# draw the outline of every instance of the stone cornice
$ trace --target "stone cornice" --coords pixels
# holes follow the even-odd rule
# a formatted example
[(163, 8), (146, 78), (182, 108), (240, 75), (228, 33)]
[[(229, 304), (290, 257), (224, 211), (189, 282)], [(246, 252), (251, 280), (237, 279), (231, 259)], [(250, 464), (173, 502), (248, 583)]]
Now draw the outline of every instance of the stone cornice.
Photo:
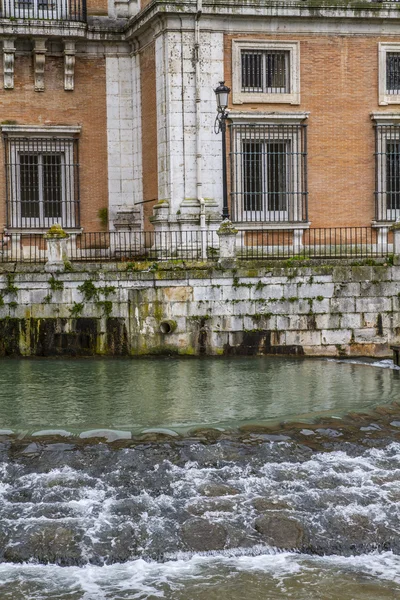
[(0, 128), (3, 134), (7, 134), (11, 136), (22, 136), (27, 135), (31, 136), (35, 135), (40, 136), (72, 136), (80, 133), (83, 128), (79, 125), (74, 126), (70, 125), (66, 126), (58, 125), (22, 125), (2, 124)]
[(0, 21), (0, 36), (27, 36), (66, 37), (85, 38), (88, 24), (70, 21), (60, 21), (24, 19), (20, 19), (14, 20), (2, 18)]
[(229, 119), (234, 122), (245, 123), (261, 123), (259, 122), (268, 123), (278, 123), (276, 124), (290, 123), (294, 124), (301, 123), (307, 119), (310, 113), (308, 112), (294, 112), (296, 111), (289, 112), (284, 110), (280, 111), (266, 112), (268, 111), (240, 111), (230, 110), (228, 116)]
[(371, 113), (371, 120), (375, 121), (375, 123), (389, 125), (393, 123), (400, 124), (400, 111), (398, 112), (377, 112)]
[[(298, 24), (304, 22), (298, 32), (315, 29), (320, 32), (328, 29), (333, 31), (336, 25), (340, 33), (348, 33), (336, 24), (348, 21), (349, 33), (356, 33), (360, 22), (364, 23), (359, 32), (364, 35), (375, 29), (379, 30), (385, 29), (384, 33), (397, 34), (398, 22), (400, 18), (400, 4), (396, 2), (387, 2), (333, 0), (202, 0), (202, 18), (203, 28), (231, 32), (237, 22), (237, 30), (246, 29), (246, 22), (249, 28), (252, 21), (265, 24), (265, 18), (276, 21), (279, 19)], [(125, 39), (140, 36), (151, 24), (155, 18), (161, 19), (167, 28), (177, 28), (179, 23), (173, 24), (174, 18), (179, 17), (180, 26), (191, 28), (197, 9), (197, 0), (174, 1), (170, 0), (153, 0), (140, 12), (129, 19), (125, 28)], [(332, 23), (324, 28), (323, 23)], [(171, 23), (166, 24), (167, 17)], [(310, 23), (309, 28), (304, 24)]]
[[(292, 30), (299, 26), (298, 33), (315, 29), (320, 32), (337, 30), (342, 33), (366, 34), (375, 33), (396, 34), (400, 17), (400, 2), (376, 2), (367, 0), (202, 0), (202, 17), (203, 27), (228, 32), (243, 30), (244, 34), (256, 24), (255, 31), (267, 18), (269, 24), (281, 20), (292, 24)], [(154, 32), (154, 24), (158, 22), (160, 31), (169, 28), (192, 28), (197, 9), (197, 0), (153, 0), (144, 9), (130, 19), (89, 16), (87, 24), (71, 21), (23, 20), (0, 19), (0, 36), (39, 36), (82, 39), (105, 42), (132, 41), (151, 27)], [(349, 23), (343, 31), (343, 22)]]

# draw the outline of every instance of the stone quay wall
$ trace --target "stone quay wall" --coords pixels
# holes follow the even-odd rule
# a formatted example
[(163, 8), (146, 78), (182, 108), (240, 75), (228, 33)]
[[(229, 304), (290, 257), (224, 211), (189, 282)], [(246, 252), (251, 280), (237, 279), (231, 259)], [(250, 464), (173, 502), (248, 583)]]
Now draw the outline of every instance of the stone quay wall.
[(292, 260), (286, 262), (254, 263), (239, 264), (233, 269), (194, 263), (190, 268), (174, 264), (134, 264), (128, 263), (67, 266), (69, 271), (53, 274), (45, 273), (41, 267), (2, 265), (0, 277), (0, 356), (103, 355), (143, 355), (175, 353), (185, 355), (235, 355), (280, 354), (318, 356), (391, 356), (390, 344), (400, 344), (400, 267), (385, 263), (322, 264)]

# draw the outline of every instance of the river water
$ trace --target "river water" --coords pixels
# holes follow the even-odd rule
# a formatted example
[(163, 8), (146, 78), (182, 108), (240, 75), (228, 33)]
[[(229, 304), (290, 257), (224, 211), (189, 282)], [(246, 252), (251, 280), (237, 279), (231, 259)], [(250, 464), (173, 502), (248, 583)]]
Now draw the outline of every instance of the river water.
[(143, 599), (210, 600), (318, 599), (325, 600), (391, 599), (400, 598), (400, 442), (399, 371), (388, 361), (352, 362), (280, 358), (240, 359), (65, 360), (5, 360), (1, 362), (0, 443), (0, 599), (15, 600), (124, 600)]
[[(263, 422), (324, 413), (340, 413), (363, 409), (380, 403), (389, 403), (398, 398), (400, 382), (400, 371), (346, 362), (311, 359), (252, 357), (225, 359), (181, 359), (105, 360), (88, 359), (74, 360), (10, 360), (1, 362), (0, 415), (0, 428), (30, 432), (46, 429), (63, 429), (73, 433), (102, 428), (130, 431), (135, 433), (151, 428), (163, 427), (183, 432), (197, 425), (234, 427), (247, 422)], [(390, 361), (375, 363), (381, 367), (390, 366)]]

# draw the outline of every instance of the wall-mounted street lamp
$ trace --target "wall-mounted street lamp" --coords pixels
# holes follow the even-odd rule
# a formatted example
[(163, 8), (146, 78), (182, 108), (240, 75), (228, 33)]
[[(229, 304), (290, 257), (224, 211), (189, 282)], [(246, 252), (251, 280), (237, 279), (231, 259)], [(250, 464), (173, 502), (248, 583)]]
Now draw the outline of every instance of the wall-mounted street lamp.
[(222, 157), (223, 179), (223, 206), (222, 217), (224, 220), (229, 218), (227, 183), (227, 173), (226, 150), (226, 121), (229, 115), (227, 108), (229, 103), (228, 99), (229, 99), (230, 88), (225, 85), (225, 82), (220, 82), (219, 86), (214, 91), (216, 95), (218, 113), (216, 118), (215, 127), (215, 133), (218, 134), (222, 131)]

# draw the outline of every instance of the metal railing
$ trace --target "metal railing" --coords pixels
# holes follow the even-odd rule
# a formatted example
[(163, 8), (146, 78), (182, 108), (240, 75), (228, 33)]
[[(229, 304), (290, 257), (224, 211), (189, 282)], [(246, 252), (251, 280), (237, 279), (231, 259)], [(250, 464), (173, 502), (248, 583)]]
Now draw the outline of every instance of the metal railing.
[[(214, 262), (219, 258), (219, 239), (216, 231), (198, 231), (134, 232), (104, 232), (73, 234), (66, 240), (66, 260), (70, 262), (145, 262), (154, 263), (166, 261), (189, 262), (193, 261)], [(236, 257), (243, 260), (258, 259), (306, 259), (310, 258), (329, 259), (351, 259), (384, 258), (393, 254), (393, 241), (390, 233), (388, 238), (380, 237), (376, 229), (369, 227), (339, 227), (335, 228), (313, 228), (300, 233), (295, 230), (255, 230), (239, 232), (236, 237)], [(47, 243), (43, 234), (26, 233), (28, 234), (12, 233), (0, 235), (0, 262), (24, 262), (40, 264), (47, 262)]]
[[(198, 261), (215, 260), (220, 253), (217, 232), (197, 230), (199, 231), (135, 232), (102, 232), (71, 234), (65, 243), (67, 260), (73, 262), (98, 262), (109, 261), (132, 262), (148, 261), (152, 262), (163, 261)], [(42, 234), (29, 234), (12, 233), (0, 235), (0, 262), (21, 262), (42, 263), (47, 261), (46, 240)]]
[(0, 18), (6, 18), (28, 20), (32, 19), (43, 20), (86, 22), (87, 18), (86, 0), (1, 0), (0, 9)]
[(0, 262), (24, 262), (37, 264), (38, 263), (45, 263), (47, 260), (47, 250), (46, 241), (43, 234), (38, 234), (28, 233), (23, 235), (17, 234), (2, 234), (0, 237)]
[(371, 227), (337, 227), (333, 228), (313, 228), (298, 232), (294, 230), (256, 230), (240, 232), (240, 237), (237, 241), (237, 256), (244, 259), (281, 259), (294, 258), (302, 259), (315, 258), (328, 259), (377, 258), (389, 256), (393, 251), (393, 244), (390, 233), (388, 238), (380, 237), (378, 231)]
[(215, 232), (196, 230), (194, 231), (169, 231), (157, 232), (153, 231), (127, 232), (112, 232), (84, 233), (78, 236), (70, 238), (67, 243), (67, 252), (71, 261), (92, 261), (101, 260), (136, 261), (149, 261), (188, 260), (193, 261), (210, 259), (218, 255), (218, 237)]

